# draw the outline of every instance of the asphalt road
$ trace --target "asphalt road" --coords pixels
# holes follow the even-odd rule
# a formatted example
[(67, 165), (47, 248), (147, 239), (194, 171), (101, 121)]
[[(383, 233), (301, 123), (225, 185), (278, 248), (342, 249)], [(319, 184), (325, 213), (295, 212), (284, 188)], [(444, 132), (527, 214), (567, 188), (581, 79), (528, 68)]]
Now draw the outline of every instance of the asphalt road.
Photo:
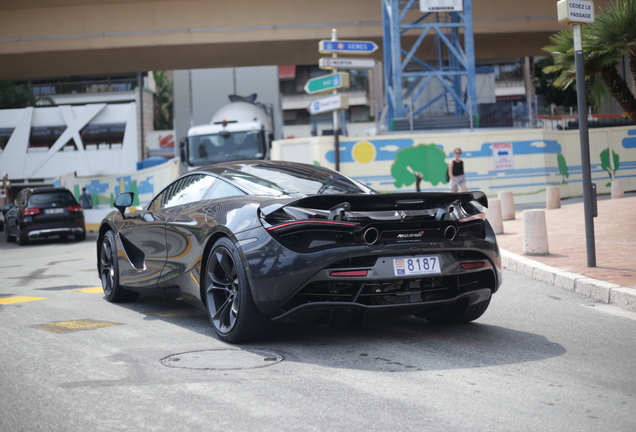
[(0, 431), (197, 431), (201, 430), (260, 431), (386, 431), (636, 431), (636, 314), (597, 303), (505, 270), (505, 282), (483, 318), (472, 324), (452, 327), (434, 326), (415, 318), (390, 319), (359, 327), (320, 328), (280, 327), (269, 341), (240, 347), (225, 344), (216, 339), (205, 314), (178, 302), (146, 296), (129, 305), (108, 304), (98, 289), (94, 236), (82, 243), (45, 241), (21, 247), (0, 238)]

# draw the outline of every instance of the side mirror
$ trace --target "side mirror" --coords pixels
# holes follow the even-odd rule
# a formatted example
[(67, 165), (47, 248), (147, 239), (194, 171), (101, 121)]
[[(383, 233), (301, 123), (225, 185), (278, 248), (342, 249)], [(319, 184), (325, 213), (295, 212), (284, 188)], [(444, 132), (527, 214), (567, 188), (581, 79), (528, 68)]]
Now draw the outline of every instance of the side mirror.
[(120, 194), (116, 197), (114, 202), (114, 206), (121, 214), (124, 219), (125, 217), (125, 212), (126, 208), (132, 205), (134, 197), (134, 193), (130, 192), (127, 192)]
[(187, 152), (187, 137), (185, 137), (180, 140), (179, 145), (179, 152), (181, 161), (185, 163), (188, 159)]

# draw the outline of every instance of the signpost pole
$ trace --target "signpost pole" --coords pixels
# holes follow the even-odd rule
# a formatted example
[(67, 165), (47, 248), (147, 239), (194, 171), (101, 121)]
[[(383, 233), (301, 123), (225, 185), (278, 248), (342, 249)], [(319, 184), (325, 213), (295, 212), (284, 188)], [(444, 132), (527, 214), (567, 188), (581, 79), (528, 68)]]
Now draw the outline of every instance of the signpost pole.
[(328, 98), (313, 101), (308, 108), (311, 115), (324, 112), (333, 111), (333, 125), (335, 164), (335, 171), (340, 171), (340, 149), (339, 141), (340, 127), (339, 122), (346, 123), (345, 116), (341, 120), (339, 111), (349, 108), (347, 94), (338, 94), (337, 90), (341, 88), (349, 88), (349, 72), (336, 72), (340, 69), (372, 69), (376, 64), (375, 59), (362, 59), (338, 58), (337, 53), (360, 55), (365, 54), (371, 54), (379, 48), (373, 41), (337, 40), (337, 29), (332, 29), (331, 40), (319, 40), (319, 52), (325, 54), (331, 54), (331, 57), (321, 58), (319, 62), (319, 68), (332, 70), (333, 73), (324, 77), (312, 78), (305, 84), (305, 91), (310, 94), (318, 94), (332, 91), (332, 95)]
[(584, 213), (586, 237), (587, 255), (587, 267), (596, 267), (595, 243), (594, 222), (594, 202), (595, 198), (591, 178), (590, 154), (589, 145), (589, 138), (587, 116), (587, 101), (582, 42), (581, 28), (581, 24), (573, 24), (574, 37), (575, 59), (578, 113), (581, 155), (582, 169), (582, 175), (584, 199)]
[[(333, 123), (334, 143), (335, 165), (335, 170), (340, 172), (340, 164), (339, 141), (339, 125), (338, 118), (339, 110), (334, 110), (332, 116), (333, 114)], [(331, 41), (337, 41), (337, 30), (332, 28), (332, 36)], [(333, 53), (331, 58), (337, 58), (337, 54)], [(337, 94), (337, 90), (334, 90), (333, 95)]]
[(587, 119), (587, 101), (582, 36), (582, 25), (595, 23), (594, 2), (590, 0), (558, 0), (557, 5), (558, 20), (562, 24), (573, 25), (573, 39), (575, 55), (575, 64), (579, 128), (581, 157), (582, 180), (584, 203), (584, 213), (587, 253), (587, 267), (596, 267), (595, 241), (594, 234), (594, 220), (596, 209), (596, 199), (595, 186), (592, 182), (591, 173), (588, 124)]

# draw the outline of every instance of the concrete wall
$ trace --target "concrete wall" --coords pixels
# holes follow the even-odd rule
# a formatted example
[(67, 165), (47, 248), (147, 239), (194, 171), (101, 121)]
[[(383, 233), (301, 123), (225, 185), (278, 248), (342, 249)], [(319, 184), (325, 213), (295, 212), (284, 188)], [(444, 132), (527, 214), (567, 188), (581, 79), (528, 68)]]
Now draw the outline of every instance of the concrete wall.
[(112, 204), (116, 196), (123, 192), (135, 192), (135, 198), (133, 206), (141, 208), (149, 203), (151, 199), (179, 175), (179, 161), (173, 159), (160, 165), (120, 175), (100, 176), (77, 176), (74, 172), (59, 177), (54, 183), (55, 186), (65, 187), (72, 191), (78, 200), (82, 188), (86, 188), (93, 199), (93, 209), (88, 209), (84, 211), (88, 231), (97, 231), (100, 222), (113, 208)]
[[(490, 197), (497, 197), (499, 191), (513, 191), (515, 203), (534, 203), (545, 202), (546, 186), (559, 184), (563, 198), (583, 195), (579, 131), (555, 131), (539, 129), (518, 129), (496, 130), (481, 129), (469, 132), (374, 136), (349, 138), (340, 137), (340, 171), (380, 191), (415, 191), (414, 172), (423, 172), (422, 191), (448, 191), (448, 186), (443, 177), (444, 164), (449, 162), (455, 147), (461, 147), (469, 190), (483, 190)], [(619, 165), (614, 177), (623, 181), (625, 191), (636, 191), (636, 126), (598, 129), (590, 129), (590, 152), (592, 177), (599, 194), (610, 193), (610, 174), (602, 167), (601, 152), (609, 148), (619, 156)], [(277, 141), (273, 145), (272, 159), (291, 160), (335, 168), (334, 137), (312, 137)], [(493, 155), (493, 147), (498, 154)]]

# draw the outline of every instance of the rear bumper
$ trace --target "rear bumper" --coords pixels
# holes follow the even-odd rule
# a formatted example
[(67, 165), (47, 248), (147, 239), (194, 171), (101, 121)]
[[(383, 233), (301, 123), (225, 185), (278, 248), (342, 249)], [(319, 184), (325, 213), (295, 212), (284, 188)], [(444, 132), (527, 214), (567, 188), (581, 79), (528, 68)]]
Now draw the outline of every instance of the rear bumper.
[(377, 305), (363, 305), (358, 303), (336, 302), (321, 302), (304, 304), (282, 315), (273, 318), (274, 322), (301, 324), (309, 324), (324, 323), (329, 325), (333, 322), (364, 323), (366, 319), (373, 319), (380, 316), (396, 316), (425, 315), (430, 311), (434, 311), (438, 314), (450, 306), (459, 302), (467, 302), (466, 307), (491, 299), (492, 291), (486, 287), (448, 299), (405, 304)]
[(53, 235), (70, 235), (81, 234), (85, 232), (85, 229), (82, 227), (66, 227), (62, 228), (36, 229), (28, 232), (27, 236), (30, 238), (47, 237)]

